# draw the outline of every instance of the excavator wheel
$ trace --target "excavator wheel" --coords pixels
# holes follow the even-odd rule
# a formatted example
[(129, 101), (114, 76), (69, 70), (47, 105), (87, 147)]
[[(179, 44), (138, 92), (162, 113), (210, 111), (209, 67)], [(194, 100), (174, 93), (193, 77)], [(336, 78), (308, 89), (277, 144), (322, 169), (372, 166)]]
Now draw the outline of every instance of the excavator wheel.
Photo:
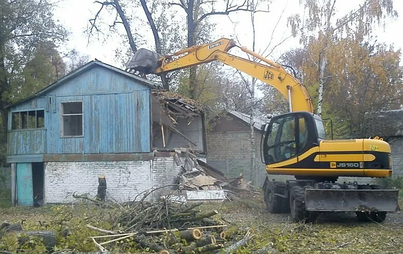
[(266, 209), (271, 213), (280, 213), (287, 212), (286, 209), (287, 208), (285, 203), (286, 203), (284, 199), (276, 195), (275, 194), (277, 190), (278, 192), (279, 186), (270, 181), (266, 178), (266, 181), (264, 185), (265, 190), (264, 195), (264, 200), (266, 205)]
[(368, 222), (372, 221), (380, 223), (384, 221), (386, 218), (386, 216), (387, 212), (356, 212), (357, 217), (358, 221), (364, 222)]
[(290, 201), (290, 207), (291, 217), (292, 221), (296, 222), (305, 221), (308, 219), (308, 213), (305, 208), (305, 191), (303, 187), (296, 185), (291, 188)]

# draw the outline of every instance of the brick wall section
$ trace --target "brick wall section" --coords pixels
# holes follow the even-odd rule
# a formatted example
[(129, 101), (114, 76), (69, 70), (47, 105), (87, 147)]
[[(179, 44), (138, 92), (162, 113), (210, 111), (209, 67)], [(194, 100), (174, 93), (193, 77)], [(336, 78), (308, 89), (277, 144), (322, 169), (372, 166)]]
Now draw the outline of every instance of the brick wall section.
[(392, 153), (393, 167), (393, 176), (395, 177), (399, 176), (403, 176), (403, 137), (401, 136), (399, 137), (390, 138), (388, 141), (391, 146)]
[[(251, 167), (251, 145), (249, 140), (250, 138), (250, 130), (246, 131), (238, 131), (216, 132), (209, 132), (207, 136), (207, 144), (208, 148), (207, 159), (207, 163), (223, 172), (229, 178), (237, 177), (242, 173), (245, 180), (250, 181)], [(257, 186), (261, 186), (266, 175), (264, 164), (260, 161), (260, 144), (261, 134), (255, 130), (255, 147), (256, 159), (255, 164), (257, 168), (258, 177), (258, 181), (252, 183)]]
[(249, 142), (250, 132), (220, 132), (216, 133), (209, 133), (207, 141), (209, 149), (207, 158), (210, 160), (222, 160), (235, 158), (240, 159), (246, 159), (250, 158), (251, 147)]
[[(97, 193), (98, 179), (99, 174), (105, 175), (107, 183), (107, 198), (112, 201), (121, 202), (131, 201), (139, 194), (143, 193), (149, 189), (173, 183), (175, 177), (178, 173), (179, 169), (174, 162), (172, 157), (156, 157), (151, 161), (125, 161), (103, 162), (49, 162), (45, 164), (45, 203), (70, 203), (76, 201), (72, 196), (74, 193), (79, 194), (87, 194), (91, 197), (95, 197)], [(155, 198), (156, 192), (154, 195), (148, 198)]]

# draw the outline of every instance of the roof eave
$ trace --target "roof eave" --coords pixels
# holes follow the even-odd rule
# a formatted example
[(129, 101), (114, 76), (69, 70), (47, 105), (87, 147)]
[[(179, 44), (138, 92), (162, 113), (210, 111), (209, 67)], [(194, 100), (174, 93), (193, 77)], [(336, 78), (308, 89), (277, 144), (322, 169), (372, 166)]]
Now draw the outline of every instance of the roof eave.
[(40, 90), (34, 94), (26, 98), (20, 100), (14, 103), (9, 104), (4, 107), (5, 110), (9, 108), (20, 104), (30, 100), (36, 97), (38, 97), (47, 92), (55, 88), (73, 78), (88, 70), (97, 66), (101, 66), (108, 69), (129, 77), (134, 79), (151, 88), (155, 88), (155, 85), (149, 81), (132, 74), (124, 71), (118, 68), (108, 64), (102, 62), (98, 60), (93, 60), (76, 70), (66, 75), (60, 79)]

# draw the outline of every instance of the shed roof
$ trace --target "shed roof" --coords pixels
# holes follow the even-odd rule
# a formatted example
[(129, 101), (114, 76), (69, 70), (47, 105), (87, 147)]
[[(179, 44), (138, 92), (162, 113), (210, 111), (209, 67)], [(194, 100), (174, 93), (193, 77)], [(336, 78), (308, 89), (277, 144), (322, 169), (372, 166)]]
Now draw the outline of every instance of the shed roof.
[(130, 73), (111, 65), (105, 63), (96, 59), (91, 61), (79, 68), (71, 72), (60, 79), (40, 90), (34, 94), (17, 102), (8, 105), (4, 108), (8, 108), (19, 104), (27, 101), (33, 98), (38, 97), (44, 94), (61, 85), (75, 77), (97, 66), (99, 66), (113, 71), (121, 74), (128, 77), (136, 80), (152, 89), (157, 87), (153, 83), (145, 79)]
[[(228, 113), (237, 118), (243, 121), (247, 124), (249, 125), (250, 124), (250, 120), (251, 116), (247, 114), (237, 111), (229, 110)], [(254, 120), (253, 124), (252, 124), (254, 128), (259, 129), (257, 130), (262, 130), (262, 125), (265, 123), (262, 120), (256, 117), (255, 116)]]

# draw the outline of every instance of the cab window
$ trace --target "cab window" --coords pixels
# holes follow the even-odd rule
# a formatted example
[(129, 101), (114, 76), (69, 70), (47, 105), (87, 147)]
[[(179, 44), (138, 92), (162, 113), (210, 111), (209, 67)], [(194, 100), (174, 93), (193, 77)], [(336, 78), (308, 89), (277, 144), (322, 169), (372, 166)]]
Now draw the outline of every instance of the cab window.
[(266, 141), (266, 146), (265, 156), (266, 164), (274, 163), (289, 159), (296, 156), (297, 147), (296, 138), (296, 131), (295, 116), (286, 116), (275, 119), (272, 123), (271, 127), (268, 131), (268, 135)]

